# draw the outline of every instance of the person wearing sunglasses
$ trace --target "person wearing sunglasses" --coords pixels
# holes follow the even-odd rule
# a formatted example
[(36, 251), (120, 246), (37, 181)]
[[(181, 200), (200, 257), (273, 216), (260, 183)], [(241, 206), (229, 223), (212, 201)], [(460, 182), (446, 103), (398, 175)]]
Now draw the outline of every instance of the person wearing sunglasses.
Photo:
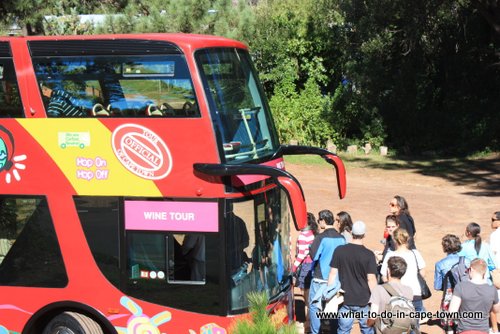
[(494, 258), (496, 267), (500, 269), (500, 228), (499, 230), (500, 224), (500, 211), (496, 211), (498, 212), (494, 212), (491, 218), (491, 227), (494, 231), (491, 233), (490, 238), (490, 245)]
[[(491, 218), (491, 227), (494, 231), (490, 234), (490, 247), (493, 257), (496, 268), (500, 268), (500, 211), (496, 211), (498, 212), (494, 212)], [(498, 333), (498, 319), (500, 319), (500, 313), (491, 312), (490, 317), (492, 328), (492, 332)], [(498, 295), (500, 299), (500, 290), (497, 290)]]
[(416, 249), (415, 243), (414, 239), (415, 239), (416, 230), (414, 220), (411, 215), (409, 211), (409, 206), (405, 198), (399, 195), (395, 195), (389, 204), (390, 212), (391, 214), (396, 216), (399, 223), (399, 228), (405, 229), (408, 233), (410, 238), (408, 242), (409, 249)]

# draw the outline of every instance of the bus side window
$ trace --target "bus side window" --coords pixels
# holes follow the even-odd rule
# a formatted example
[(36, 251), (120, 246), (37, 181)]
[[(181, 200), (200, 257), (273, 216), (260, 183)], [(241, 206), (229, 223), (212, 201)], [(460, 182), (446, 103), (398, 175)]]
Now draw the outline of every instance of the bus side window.
[(68, 281), (61, 253), (46, 200), (40, 197), (29, 197), (0, 196), (0, 285), (9, 286), (50, 287), (65, 287)]
[(0, 59), (0, 117), (23, 117), (23, 109), (19, 93), (15, 71), (13, 65), (12, 60), (8, 59)]

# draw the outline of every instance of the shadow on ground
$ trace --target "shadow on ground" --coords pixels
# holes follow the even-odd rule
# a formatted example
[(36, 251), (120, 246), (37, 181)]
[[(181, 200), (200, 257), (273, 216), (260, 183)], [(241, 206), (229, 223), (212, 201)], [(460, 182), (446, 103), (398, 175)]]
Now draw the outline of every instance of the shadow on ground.
[(499, 153), (483, 158), (451, 158), (447, 159), (423, 157), (418, 158), (400, 157), (388, 157), (385, 161), (369, 160), (363, 157), (349, 157), (347, 160), (353, 163), (360, 162), (364, 167), (392, 170), (409, 170), (422, 175), (441, 178), (451, 182), (457, 185), (470, 186), (473, 190), (464, 191), (464, 194), (476, 196), (485, 196), (500, 197), (500, 155)]

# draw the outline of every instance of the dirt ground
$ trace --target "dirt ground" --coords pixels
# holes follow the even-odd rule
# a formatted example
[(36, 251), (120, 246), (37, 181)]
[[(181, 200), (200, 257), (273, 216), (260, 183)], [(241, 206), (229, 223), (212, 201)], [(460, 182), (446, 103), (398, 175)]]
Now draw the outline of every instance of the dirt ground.
[[(374, 164), (370, 167), (358, 167), (367, 163), (347, 165), (347, 194), (344, 200), (339, 200), (334, 172), (329, 165), (303, 165), (287, 163), (287, 170), (297, 177), (303, 187), (309, 211), (315, 214), (322, 209), (329, 209), (333, 212), (348, 211), (354, 220), (363, 220), (367, 225), (367, 233), (365, 245), (372, 250), (382, 250), (383, 246), (379, 241), (383, 238), (384, 220), (389, 211), (389, 202), (394, 195), (401, 195), (407, 199), (417, 229), (416, 240), (417, 248), (422, 254), (426, 262), (426, 278), (428, 285), (432, 288), (434, 273), (434, 264), (444, 256), (441, 245), (441, 238), (448, 233), (462, 235), (468, 222), (477, 222), (481, 227), (483, 240), (488, 240), (491, 232), (490, 219), (493, 212), (500, 210), (500, 154), (478, 160), (433, 160), (432, 163), (410, 160), (404, 163)], [(432, 297), (424, 302), (426, 309), (433, 312), (438, 309), (441, 296), (441, 292), (434, 292)], [(444, 333), (431, 320), (430, 325), (423, 325), (421, 329), (422, 333)], [(360, 333), (357, 324), (352, 333)], [(296, 231), (291, 244), (294, 246), (297, 232)]]

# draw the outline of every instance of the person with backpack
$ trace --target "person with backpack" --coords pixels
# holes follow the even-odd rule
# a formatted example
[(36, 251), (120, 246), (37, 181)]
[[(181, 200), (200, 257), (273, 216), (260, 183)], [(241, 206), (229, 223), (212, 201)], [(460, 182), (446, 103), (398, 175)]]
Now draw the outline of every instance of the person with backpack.
[[(458, 283), (454, 289), (449, 309), (450, 312), (458, 312), (458, 316), (456, 319), (458, 326), (457, 331), (461, 334), (476, 334), (483, 333), (487, 334), (489, 331), (489, 315), (490, 311), (496, 312), (500, 311), (500, 305), (498, 295), (495, 287), (487, 284), (487, 263), (483, 259), (477, 258), (471, 262), (469, 270), (469, 280)], [(465, 314), (471, 314), (473, 311), (476, 317), (465, 317), (459, 316)], [(477, 312), (481, 313), (481, 316), (477, 316)]]
[(450, 277), (449, 273), (452, 267), (453, 267), (459, 263), (460, 256), (458, 254), (462, 249), (460, 240), (458, 236), (451, 234), (446, 234), (442, 239), (442, 246), (443, 250), (447, 255), (446, 257), (440, 260), (435, 264), (434, 279), (434, 290), (445, 291), (449, 287), (454, 286), (456, 283), (450, 281)]
[[(447, 256), (439, 261), (435, 264), (434, 285), (435, 290), (443, 291), (440, 307), (440, 311), (448, 311), (454, 288), (457, 283), (468, 278), (468, 269), (465, 263), (465, 257), (457, 255), (461, 248), (461, 243), (459, 237), (451, 234), (447, 234), (442, 239), (442, 247)], [(456, 333), (456, 323), (453, 319), (443, 318), (441, 320), (441, 325), (446, 333)]]
[(388, 317), (388, 312), (396, 313), (397, 312), (403, 312), (408, 315), (412, 312), (416, 311), (411, 301), (413, 298), (413, 292), (412, 288), (401, 283), (401, 279), (406, 272), (407, 264), (403, 258), (398, 256), (392, 256), (387, 263), (387, 274), (388, 282), (384, 284), (375, 286), (371, 291), (370, 304), (370, 315), (378, 314), (378, 318), (369, 318), (367, 324), (374, 327), (377, 334), (394, 334), (407, 333), (417, 330), (417, 319), (408, 317)]

